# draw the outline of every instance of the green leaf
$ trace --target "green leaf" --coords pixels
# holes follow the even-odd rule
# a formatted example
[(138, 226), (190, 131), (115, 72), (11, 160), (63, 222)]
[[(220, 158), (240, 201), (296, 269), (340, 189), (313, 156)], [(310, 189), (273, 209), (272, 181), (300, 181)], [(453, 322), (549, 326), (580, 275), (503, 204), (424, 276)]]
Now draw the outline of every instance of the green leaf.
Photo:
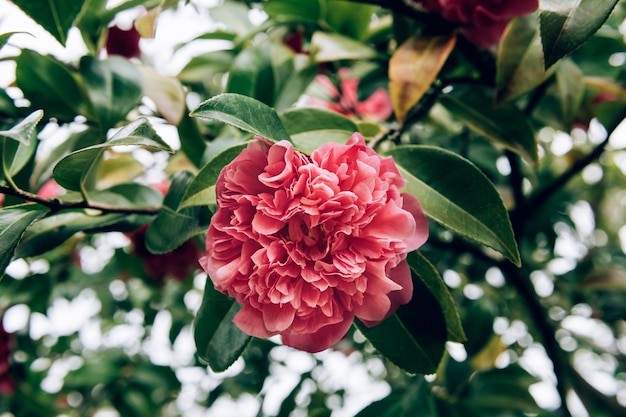
[(43, 117), (43, 110), (36, 110), (16, 125), (10, 129), (6, 130), (0, 131), (0, 136), (2, 136), (13, 139), (23, 144), (28, 146), (31, 142), (32, 134), (36, 126)]
[(604, 23), (619, 0), (543, 0), (539, 11), (541, 35), (545, 60), (545, 69), (549, 68), (560, 59), (575, 50), (594, 34)]
[(12, 182), (12, 178), (24, 168), (32, 158), (37, 148), (37, 144), (38, 140), (36, 134), (32, 131), (28, 144), (23, 144), (6, 138), (1, 141), (2, 145), (0, 151), (2, 167), (2, 173), (7, 181)]
[(357, 40), (363, 41), (368, 32), (373, 16), (379, 7), (377, 6), (350, 1), (336, 0), (332, 0), (326, 7), (325, 20), (329, 26), (333, 31)]
[(128, 215), (120, 213), (100, 215), (93, 215), (82, 209), (74, 209), (63, 211), (49, 216), (37, 222), (27, 229), (22, 238), (15, 252), (17, 257), (27, 257), (38, 256), (57, 247), (78, 232), (84, 232), (105, 227), (119, 222), (125, 219)]
[(91, 119), (93, 118), (91, 106), (85, 91), (73, 73), (62, 63), (51, 57), (42, 55), (30, 49), (23, 49), (21, 53), (16, 59), (16, 83), (34, 108), (43, 109), (47, 116), (70, 122), (79, 114)]
[(289, 136), (275, 111), (270, 107), (252, 98), (237, 94), (229, 93), (225, 93), (207, 100), (199, 105), (191, 114), (190, 116), (210, 119), (214, 119), (236, 127), (243, 130), (275, 141), (286, 140), (290, 140)]
[(214, 289), (211, 279), (207, 278), (202, 302), (194, 323), (194, 339), (199, 357), (207, 362), (215, 372), (224, 371), (238, 359), (252, 338), (242, 331), (231, 321), (241, 306), (232, 299), (218, 292)]
[(83, 148), (73, 152), (66, 156), (58, 162), (53, 171), (53, 175), (55, 179), (60, 185), (69, 190), (80, 191), (87, 195), (86, 184), (87, 179), (97, 166), (97, 162), (104, 150), (114, 146), (142, 146), (151, 149), (158, 150), (162, 150), (173, 153), (173, 150), (163, 141), (152, 127), (147, 119), (140, 118), (128, 124), (117, 132), (111, 139), (106, 142)]
[(13, 32), (9, 32), (1, 34), (0, 35), (0, 50), (7, 44), (11, 36), (15, 34), (22, 33), (27, 33), (29, 32), (14, 31)]
[(114, 127), (119, 122), (125, 119), (126, 115), (139, 104), (142, 97), (142, 77), (138, 70), (128, 60), (118, 57), (113, 57), (103, 60), (90, 56), (84, 56), (80, 62), (79, 71), (83, 78), (97, 118), (104, 130)]
[(2, 167), (2, 174), (7, 181), (11, 183), (14, 176), (29, 162), (34, 154), (37, 147), (37, 138), (35, 132), (35, 127), (44, 114), (41, 110), (37, 110), (28, 116), (15, 126), (8, 130), (0, 131), (0, 136), (5, 136), (0, 141), (1, 146), (0, 151)]
[(556, 77), (557, 95), (563, 120), (566, 126), (570, 126), (582, 103), (585, 92), (584, 78), (583, 73), (572, 60), (567, 59), (560, 62), (556, 71)]
[(440, 96), (440, 102), (446, 109), (460, 120), (467, 128), (520, 155), (532, 164), (536, 164), (538, 160), (538, 153), (536, 137), (531, 124), (523, 113), (512, 105), (503, 105), (495, 109), (488, 98), (477, 89), (470, 89), (459, 96), (445, 95)]
[(21, 204), (2, 209), (0, 211), (0, 269), (2, 272), (0, 278), (4, 275), (4, 271), (9, 264), (13, 256), (15, 250), (26, 229), (33, 223), (45, 215), (48, 211), (48, 209), (39, 205), (31, 204)]
[(468, 160), (444, 149), (428, 146), (414, 145), (410, 146), (399, 146), (388, 151), (400, 168), (402, 174), (408, 182), (406, 190), (418, 198), (426, 215), (450, 230), (473, 241), (487, 246), (501, 253), (516, 265), (520, 265), (520, 257), (508, 213), (494, 185), (479, 169)]
[(172, 251), (193, 237), (205, 233), (208, 227), (211, 215), (206, 206), (183, 208), (178, 209), (183, 196), (194, 176), (186, 171), (181, 171), (175, 175), (163, 202), (163, 206), (156, 217), (147, 230), (145, 240), (147, 249), (152, 253), (160, 254)]
[(369, 328), (359, 321), (355, 319), (355, 325), (381, 354), (398, 366), (408, 372), (428, 374), (435, 372), (442, 357), (447, 336), (446, 325), (442, 310), (435, 298), (423, 281), (419, 279), (413, 279), (414, 287), (413, 298), (408, 304), (400, 306), (396, 312), (381, 323), (373, 327)]
[(269, 0), (263, 4), (263, 10), (271, 17), (279, 21), (292, 20), (303, 22), (317, 23), (321, 16), (323, 11), (323, 7), (319, 0), (300, 1), (286, 0)]
[(275, 82), (270, 55), (270, 49), (268, 44), (264, 43), (257, 46), (243, 49), (236, 57), (230, 69), (228, 83), (226, 89), (227, 93), (234, 93), (254, 98), (267, 105), (272, 105), (274, 101), (274, 94)]
[(500, 104), (518, 97), (538, 86), (546, 79), (547, 75), (544, 70), (544, 60), (536, 14), (513, 19), (505, 31), (501, 40), (497, 60), (496, 85), (496, 103)]
[(89, 193), (89, 202), (118, 207), (126, 207), (130, 209), (152, 209), (157, 210), (162, 203), (163, 198), (160, 192), (151, 187), (137, 183), (125, 183), (118, 184), (104, 190)]
[(85, 1), (77, 0), (11, 0), (36, 22), (57, 39), (61, 44), (65, 45), (68, 32), (82, 8)]
[(280, 117), (296, 148), (301, 151), (309, 154), (326, 142), (330, 142), (345, 143), (353, 133), (358, 131), (358, 127), (353, 121), (338, 113), (329, 110), (318, 108), (294, 108), (281, 113)]
[(442, 309), (446, 324), (448, 340), (461, 343), (465, 342), (467, 339), (462, 326), (460, 316), (453, 299), (449, 291), (435, 267), (419, 252), (415, 251), (408, 254), (407, 259), (409, 265), (412, 271), (424, 282), (439, 304)]
[(336, 33), (330, 33), (319, 31), (313, 34), (311, 41), (311, 48), (314, 60), (319, 63), (326, 62), (331, 62), (341, 60), (368, 60), (378, 57), (378, 52), (374, 49), (360, 42)]
[(280, 112), (289, 108), (295, 103), (296, 103), (314, 79), (318, 72), (318, 65), (306, 65), (305, 67), (292, 72), (281, 86), (277, 97), (275, 101), (275, 109)]
[(215, 202), (215, 195), (214, 186), (222, 169), (239, 155), (247, 146), (247, 144), (241, 144), (229, 148), (221, 152), (207, 163), (202, 168), (191, 182), (184, 195), (181, 201), (179, 208), (183, 208), (202, 205), (208, 205)]

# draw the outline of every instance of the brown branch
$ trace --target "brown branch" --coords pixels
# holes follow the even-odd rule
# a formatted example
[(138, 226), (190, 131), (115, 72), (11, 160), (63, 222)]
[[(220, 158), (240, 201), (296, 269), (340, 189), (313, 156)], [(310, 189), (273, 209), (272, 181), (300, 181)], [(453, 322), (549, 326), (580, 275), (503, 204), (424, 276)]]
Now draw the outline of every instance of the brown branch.
[(149, 207), (145, 208), (131, 207), (121, 207), (98, 203), (90, 203), (86, 201), (63, 201), (57, 198), (44, 198), (32, 193), (19, 189), (15, 189), (8, 186), (0, 185), (0, 194), (10, 195), (31, 202), (37, 203), (51, 209), (52, 212), (67, 209), (92, 209), (101, 211), (103, 213), (118, 213), (133, 214), (156, 215), (160, 211), (160, 207)]

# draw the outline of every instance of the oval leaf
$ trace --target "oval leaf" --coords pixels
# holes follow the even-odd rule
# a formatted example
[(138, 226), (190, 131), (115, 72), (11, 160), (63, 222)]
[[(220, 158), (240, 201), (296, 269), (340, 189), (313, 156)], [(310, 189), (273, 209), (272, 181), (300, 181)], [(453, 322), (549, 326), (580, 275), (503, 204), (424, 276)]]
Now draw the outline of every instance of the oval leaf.
[(218, 177), (222, 169), (239, 155), (247, 146), (247, 144), (242, 144), (224, 150), (212, 159), (202, 168), (191, 182), (184, 195), (180, 204), (179, 208), (182, 208), (201, 205), (207, 205), (213, 202), (215, 195), (213, 186), (216, 184)]
[(62, 121), (72, 122), (76, 115), (82, 115), (90, 119), (94, 119), (92, 109), (84, 89), (77, 80), (74, 73), (65, 65), (52, 57), (42, 55), (30, 49), (23, 49), (21, 53), (15, 60), (17, 65), (16, 70), (16, 83), (34, 108), (39, 108), (44, 110), (48, 117), (54, 117)]
[(467, 128), (520, 155), (533, 165), (538, 162), (538, 152), (536, 138), (532, 126), (525, 115), (513, 105), (504, 105), (494, 109), (489, 98), (476, 89), (470, 89), (459, 97), (448, 95), (440, 95), (440, 102), (446, 109), (460, 120)]
[(194, 323), (194, 339), (199, 357), (206, 361), (214, 371), (219, 372), (224, 371), (237, 360), (251, 339), (251, 337), (244, 333), (231, 321), (240, 308), (239, 304), (232, 299), (218, 292), (214, 289), (211, 279), (207, 278), (202, 302)]
[(206, 232), (210, 219), (210, 213), (207, 207), (193, 207), (178, 209), (184, 193), (193, 179), (193, 175), (186, 171), (181, 171), (175, 175), (164, 199), (162, 208), (146, 232), (145, 240), (146, 246), (151, 253), (160, 254), (172, 251), (194, 236), (200, 235)]
[(414, 278), (414, 294), (412, 299), (408, 304), (400, 306), (395, 313), (376, 326), (369, 328), (358, 320), (354, 320), (357, 327), (381, 354), (398, 366), (408, 372), (426, 374), (435, 372), (442, 357), (447, 337), (446, 325), (441, 308), (431, 292), (421, 280)]
[(79, 69), (84, 81), (97, 118), (104, 129), (109, 129), (126, 118), (127, 114), (139, 104), (142, 97), (142, 77), (138, 70), (128, 60), (118, 57), (113, 57), (103, 60), (90, 56), (86, 56), (81, 59)]
[(398, 48), (389, 61), (389, 90), (396, 116), (401, 123), (410, 109), (415, 106), (430, 87), (436, 78), (456, 43), (456, 31), (448, 35), (438, 36), (424, 36), (416, 35), (408, 39)]
[(496, 83), (496, 103), (500, 104), (517, 97), (531, 90), (541, 84), (547, 76), (544, 70), (544, 60), (536, 14), (515, 19), (507, 26), (500, 43), (497, 60)]
[(147, 119), (143, 118), (139, 118), (119, 130), (111, 139), (106, 142), (80, 149), (71, 153), (60, 160), (54, 168), (53, 173), (54, 178), (60, 185), (69, 190), (80, 191), (86, 195), (86, 190), (85, 183), (89, 174), (97, 167), (97, 161), (104, 150), (114, 146), (141, 146), (152, 149), (158, 150), (162, 150), (173, 153), (173, 151), (168, 144), (164, 142), (152, 127)]
[(61, 44), (65, 45), (68, 32), (81, 10), (85, 1), (77, 0), (11, 0), (29, 16), (57, 39)]
[(231, 93), (226, 93), (214, 97), (200, 104), (195, 110), (191, 112), (190, 116), (217, 120), (254, 134), (277, 141), (284, 140), (290, 140), (289, 136), (275, 111), (270, 107), (252, 98), (237, 94)]
[(438, 302), (442, 309), (446, 325), (448, 336), (448, 340), (461, 343), (465, 342), (467, 339), (462, 326), (460, 316), (453, 299), (449, 291), (435, 267), (419, 252), (415, 251), (408, 254), (407, 259), (409, 265), (411, 269), (425, 284)]
[(407, 191), (418, 198), (426, 215), (456, 233), (473, 241), (487, 246), (501, 253), (516, 265), (520, 265), (520, 257), (508, 213), (499, 195), (491, 181), (471, 162), (451, 152), (436, 147), (414, 145), (410, 146), (401, 146), (387, 151), (399, 166), (403, 175), (408, 180)]
[(545, 65), (546, 69), (577, 48), (593, 35), (604, 23), (619, 0), (542, 0), (539, 15), (540, 19), (541, 37), (545, 59)]
[(4, 275), (4, 271), (9, 264), (13, 256), (15, 250), (26, 229), (34, 222), (44, 216), (49, 210), (42, 206), (34, 204), (23, 204), (9, 207), (0, 210), (0, 269), (2, 272), (0, 278)]
[(26, 257), (37, 256), (57, 247), (76, 233), (83, 231), (87, 231), (112, 225), (125, 219), (128, 215), (122, 214), (89, 215), (85, 210), (80, 209), (78, 210), (67, 210), (47, 217), (37, 222), (27, 229), (22, 238), (15, 252), (16, 257)]
[(379, 55), (376, 50), (362, 43), (348, 37), (335, 33), (330, 33), (318, 31), (313, 34), (311, 41), (311, 48), (315, 62), (321, 63), (342, 60), (366, 60), (375, 58)]
[(37, 110), (25, 118), (15, 126), (8, 130), (0, 131), (0, 135), (17, 141), (23, 144), (28, 146), (31, 142), (32, 134), (36, 126), (39, 122), (43, 116), (43, 110)]
[(358, 127), (353, 121), (338, 113), (329, 110), (318, 108), (294, 108), (281, 113), (280, 117), (296, 148), (301, 151), (309, 154), (326, 142), (332, 141), (339, 143), (345, 143), (354, 132), (358, 131)]

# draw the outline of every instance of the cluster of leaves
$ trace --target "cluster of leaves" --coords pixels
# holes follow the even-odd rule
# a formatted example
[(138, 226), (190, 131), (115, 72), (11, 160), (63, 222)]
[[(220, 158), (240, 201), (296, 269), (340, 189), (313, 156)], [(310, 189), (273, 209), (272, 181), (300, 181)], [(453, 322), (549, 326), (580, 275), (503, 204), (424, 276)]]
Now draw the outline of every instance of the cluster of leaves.
[[(607, 395), (586, 380), (571, 351), (599, 358), (611, 352), (616, 359), (610, 375), (616, 382), (624, 368), (615, 340), (623, 337), (625, 256), (617, 234), (624, 212), (620, 189), (624, 179), (617, 152), (609, 148), (609, 137), (626, 115), (626, 71), (613, 62), (623, 60), (626, 5), (623, 1), (543, 2), (535, 14), (512, 20), (495, 52), (476, 48), (449, 26), (446, 33), (431, 26), (441, 21), (402, 1), (279, 0), (227, 1), (208, 10), (216, 28), (187, 41), (172, 53), (217, 40), (224, 48), (193, 56), (175, 77), (164, 76), (143, 57), (108, 56), (103, 50), (109, 29), (121, 12), (143, 9), (134, 27), (149, 39), (168, 9), (203, 8), (193, 2), (127, 0), (111, 8), (106, 1), (12, 1), (64, 45), (71, 27), (78, 29), (89, 52), (77, 62), (65, 62), (24, 47), (8, 59), (15, 63), (15, 87), (0, 91), (0, 191), (5, 195), (0, 216), (0, 268), (7, 272), (0, 283), (0, 313), (25, 305), (32, 316), (48, 314), (56, 299), (72, 300), (96, 292), (101, 338), (114, 338), (115, 330), (138, 322), (142, 330), (136, 341), (93, 344), (78, 330), (37, 339), (25, 329), (17, 332), (10, 374), (17, 382), (15, 393), (0, 399), (0, 406), (17, 416), (69, 414), (86, 415), (111, 406), (122, 416), (176, 415), (174, 402), (181, 385), (176, 372), (185, 366), (222, 373), (243, 357), (242, 369), (195, 399), (209, 408), (220, 398), (252, 393), (263, 399), (262, 387), (272, 372), (274, 341), (251, 340), (230, 322), (240, 306), (216, 291), (200, 274), (181, 281), (152, 281), (128, 245), (109, 243), (147, 225), (144, 245), (154, 255), (170, 253), (192, 240), (200, 247), (215, 206), (214, 186), (221, 169), (238, 155), (253, 135), (290, 142), (306, 154), (328, 141), (344, 142), (356, 130), (379, 152), (393, 157), (431, 222), (431, 240), (407, 259), (414, 275), (415, 298), (380, 325), (370, 329), (359, 324), (336, 349), (363, 362), (382, 357), (386, 371), (380, 376), (391, 388), (391, 395), (364, 408), (359, 415), (475, 416), (524, 413), (569, 415), (565, 397), (573, 390), (593, 416), (625, 414), (615, 395)], [(380, 123), (298, 105), (303, 95), (316, 95), (315, 75), (326, 74), (332, 79), (345, 67), (359, 80), (360, 99), (382, 86), (388, 89), (394, 108), (394, 118)], [(528, 388), (539, 380), (518, 362), (532, 344), (528, 339), (539, 342), (552, 362), (561, 403), (552, 412), (538, 407)], [(333, 395), (313, 371), (306, 371), (283, 401), (279, 416), (305, 406), (310, 414), (329, 415), (332, 411), (325, 399)], [(164, 310), (171, 319), (169, 343), (188, 343), (191, 322), (198, 355), (185, 364), (157, 365), (149, 350)], [(597, 230), (584, 240), (585, 257), (562, 252), (563, 235), (581, 233), (573, 208), (583, 202), (592, 208)], [(566, 326), (566, 319), (579, 317), (584, 305), (595, 311), (595, 325), (611, 330), (612, 342), (601, 345)], [(496, 321), (528, 323), (526, 336), (507, 342), (506, 329), (494, 330)], [(582, 136), (565, 156), (551, 151), (557, 132)], [(55, 364), (69, 363), (67, 374), (58, 388), (43, 390)], [(578, 174), (598, 161), (604, 179), (592, 188)], [(155, 172), (172, 180), (165, 196), (148, 185)], [(41, 139), (44, 129), (61, 131), (62, 140), (50, 151)], [(37, 192), (52, 179), (67, 192), (49, 199)], [(174, 145), (156, 132), (161, 125), (174, 126), (179, 141)], [(534, 285), (536, 276), (554, 280), (554, 290), (545, 295)], [(464, 343), (465, 359), (451, 356), (445, 348), (450, 341)], [(22, 33), (0, 33), (0, 48), (6, 51)], [(589, 123), (604, 127), (606, 136), (595, 142)], [(555, 261), (575, 263), (564, 272), (555, 267)], [(257, 24), (251, 11), (262, 12), (265, 20)], [(101, 266), (88, 266), (97, 252)], [(17, 265), (26, 265), (24, 274), (13, 272)], [(566, 347), (574, 339), (577, 349)]]

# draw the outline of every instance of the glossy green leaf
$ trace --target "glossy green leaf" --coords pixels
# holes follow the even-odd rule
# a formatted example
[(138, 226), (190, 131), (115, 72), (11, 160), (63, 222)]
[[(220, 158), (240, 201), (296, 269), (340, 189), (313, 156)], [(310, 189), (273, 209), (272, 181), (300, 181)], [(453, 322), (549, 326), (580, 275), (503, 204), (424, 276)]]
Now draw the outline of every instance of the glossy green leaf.
[(472, 241), (485, 245), (501, 253), (516, 265), (520, 265), (520, 256), (507, 211), (494, 185), (474, 164), (456, 154), (437, 147), (414, 145), (396, 147), (387, 152), (400, 167), (403, 175), (408, 182), (406, 190), (418, 198), (426, 215), (442, 225)]
[(0, 151), (2, 167), (2, 173), (5, 179), (9, 179), (12, 178), (22, 170), (31, 160), (37, 148), (38, 139), (35, 133), (31, 131), (31, 135), (27, 144), (19, 143), (15, 141), (7, 139), (1, 140), (2, 148)]
[(0, 212), (0, 269), (2, 272), (0, 278), (4, 275), (4, 272), (13, 257), (15, 249), (27, 228), (33, 223), (45, 215), (50, 210), (39, 205), (31, 204), (23, 204), (1, 209)]
[(22, 33), (27, 33), (29, 32), (12, 31), (14, 32), (9, 32), (1, 34), (0, 35), (0, 50), (7, 44), (11, 36), (15, 34)]
[(408, 254), (407, 259), (409, 265), (412, 271), (424, 282), (439, 304), (442, 309), (446, 324), (448, 339), (450, 341), (464, 343), (467, 339), (462, 326), (460, 317), (454, 301), (437, 270), (421, 253), (415, 251)]
[(30, 102), (32, 107), (42, 109), (48, 117), (53, 117), (65, 122), (70, 122), (78, 115), (82, 115), (90, 119), (93, 118), (91, 106), (86, 93), (75, 75), (66, 65), (51, 57), (42, 55), (30, 49), (23, 49), (21, 53), (15, 60), (17, 65), (16, 70), (16, 84), (23, 91), (24, 95)]
[(86, 56), (81, 59), (79, 69), (84, 81), (97, 118), (104, 130), (114, 127), (119, 122), (125, 119), (127, 114), (139, 104), (142, 97), (142, 77), (138, 70), (128, 60), (118, 57), (113, 57), (101, 60), (91, 56)]
[(507, 27), (500, 42), (500, 46), (498, 50), (496, 80), (496, 102), (500, 104), (512, 99), (516, 98), (540, 85), (547, 78), (544, 69), (544, 59), (536, 13), (513, 20)]
[(148, 228), (145, 238), (146, 246), (151, 253), (160, 254), (172, 251), (193, 237), (204, 234), (208, 227), (211, 215), (207, 207), (203, 206), (183, 208), (179, 207), (184, 194), (193, 179), (193, 175), (185, 170), (176, 174), (172, 180), (170, 187), (163, 201), (163, 206), (154, 220)]
[(311, 48), (313, 52), (314, 61), (319, 63), (326, 62), (332, 62), (342, 60), (366, 60), (375, 58), (379, 55), (376, 50), (362, 43), (350, 38), (337, 33), (331, 33), (319, 31), (315, 32), (311, 40)]
[(239, 155), (247, 146), (247, 144), (242, 144), (227, 149), (220, 153), (204, 165), (189, 185), (182, 199), (179, 207), (182, 208), (201, 205), (207, 205), (214, 203), (215, 195), (214, 186), (222, 169)]
[(270, 49), (269, 44), (265, 43), (255, 47), (245, 48), (236, 56), (229, 73), (229, 77), (226, 89), (227, 93), (234, 93), (254, 98), (267, 105), (272, 105), (274, 100), (275, 81), (270, 54)]
[(358, 127), (353, 121), (338, 113), (329, 110), (318, 108), (302, 108), (300, 107), (287, 110), (279, 115), (296, 148), (301, 151), (309, 154), (326, 142), (330, 142), (345, 143), (353, 133), (358, 131)]
[(263, 5), (263, 10), (271, 17), (279, 21), (288, 20), (304, 21), (306, 22), (317, 23), (321, 17), (323, 12), (323, 6), (319, 0), (300, 1), (286, 0), (268, 0)]
[(560, 62), (556, 70), (556, 77), (557, 95), (559, 102), (562, 117), (567, 127), (571, 124), (580, 108), (584, 97), (585, 91), (584, 78), (583, 74), (576, 64), (569, 59), (565, 59)]
[(407, 304), (400, 306), (396, 312), (381, 323), (373, 327), (369, 328), (358, 320), (354, 320), (357, 327), (381, 354), (398, 366), (408, 372), (426, 374), (435, 372), (443, 355), (447, 334), (445, 319), (440, 305), (423, 281), (419, 279), (413, 279), (414, 287), (413, 299)]
[(89, 197), (89, 202), (104, 205), (119, 207), (126, 207), (130, 209), (134, 208), (139, 209), (151, 209), (158, 210), (163, 201), (163, 197), (161, 193), (153, 188), (139, 183), (124, 183), (115, 185), (106, 189), (94, 192), (90, 192)]
[(85, 2), (84, 0), (11, 0), (36, 22), (39, 24), (57, 39), (64, 46), (67, 40), (67, 35), (75, 20), (79, 14)]
[(17, 257), (27, 257), (38, 256), (57, 247), (78, 232), (84, 232), (105, 227), (122, 221), (128, 215), (119, 213), (113, 214), (94, 214), (82, 209), (72, 209), (56, 213), (40, 220), (27, 229), (22, 238), (15, 252)]
[(255, 99), (237, 94), (229, 93), (225, 93), (207, 100), (199, 105), (191, 114), (190, 116), (217, 120), (231, 125), (243, 130), (275, 141), (286, 140), (290, 140), (289, 136), (275, 111), (266, 105)]
[(460, 96), (442, 95), (439, 100), (443, 106), (469, 129), (520, 155), (532, 164), (536, 164), (538, 160), (537, 140), (530, 122), (522, 112), (512, 105), (504, 105), (494, 108), (489, 98), (482, 94), (480, 90), (472, 89)]
[(541, 2), (539, 14), (541, 35), (545, 60), (545, 68), (549, 68), (560, 59), (579, 47), (597, 31), (604, 23), (619, 0), (545, 0)]
[(0, 162), (2, 165), (2, 171), (0, 178), (4, 177), (7, 181), (12, 182), (12, 177), (22, 170), (31, 159), (36, 151), (37, 145), (37, 138), (34, 129), (44, 114), (41, 110), (37, 110), (25, 118), (15, 126), (8, 130), (0, 131)]
[(290, 74), (282, 85), (275, 101), (275, 107), (278, 112), (284, 111), (294, 105), (303, 94), (318, 73), (318, 65), (307, 65), (302, 68), (294, 71)]
[(43, 117), (43, 110), (36, 110), (25, 118), (15, 126), (8, 130), (4, 130), (0, 131), (0, 136), (2, 136), (13, 139), (25, 145), (29, 145), (31, 140), (32, 134), (36, 126)]
[(141, 118), (128, 124), (118, 131), (111, 139), (106, 142), (83, 148), (73, 152), (66, 156), (58, 162), (53, 171), (53, 175), (56, 181), (66, 189), (86, 193), (85, 183), (87, 178), (97, 166), (97, 162), (104, 150), (114, 146), (142, 146), (151, 149), (158, 150), (162, 150), (173, 153), (173, 150), (160, 137), (152, 127), (147, 119)]
[(324, 19), (328, 25), (333, 31), (357, 40), (363, 41), (367, 34), (372, 21), (372, 17), (377, 10), (378, 6), (350, 1), (338, 0), (332, 0), (327, 5)]
[(241, 307), (236, 301), (218, 292), (214, 288), (210, 278), (207, 278), (202, 303), (197, 313), (194, 325), (194, 338), (198, 356), (208, 363), (214, 371), (219, 372), (224, 371), (238, 359), (252, 338), (236, 327), (232, 320)]

